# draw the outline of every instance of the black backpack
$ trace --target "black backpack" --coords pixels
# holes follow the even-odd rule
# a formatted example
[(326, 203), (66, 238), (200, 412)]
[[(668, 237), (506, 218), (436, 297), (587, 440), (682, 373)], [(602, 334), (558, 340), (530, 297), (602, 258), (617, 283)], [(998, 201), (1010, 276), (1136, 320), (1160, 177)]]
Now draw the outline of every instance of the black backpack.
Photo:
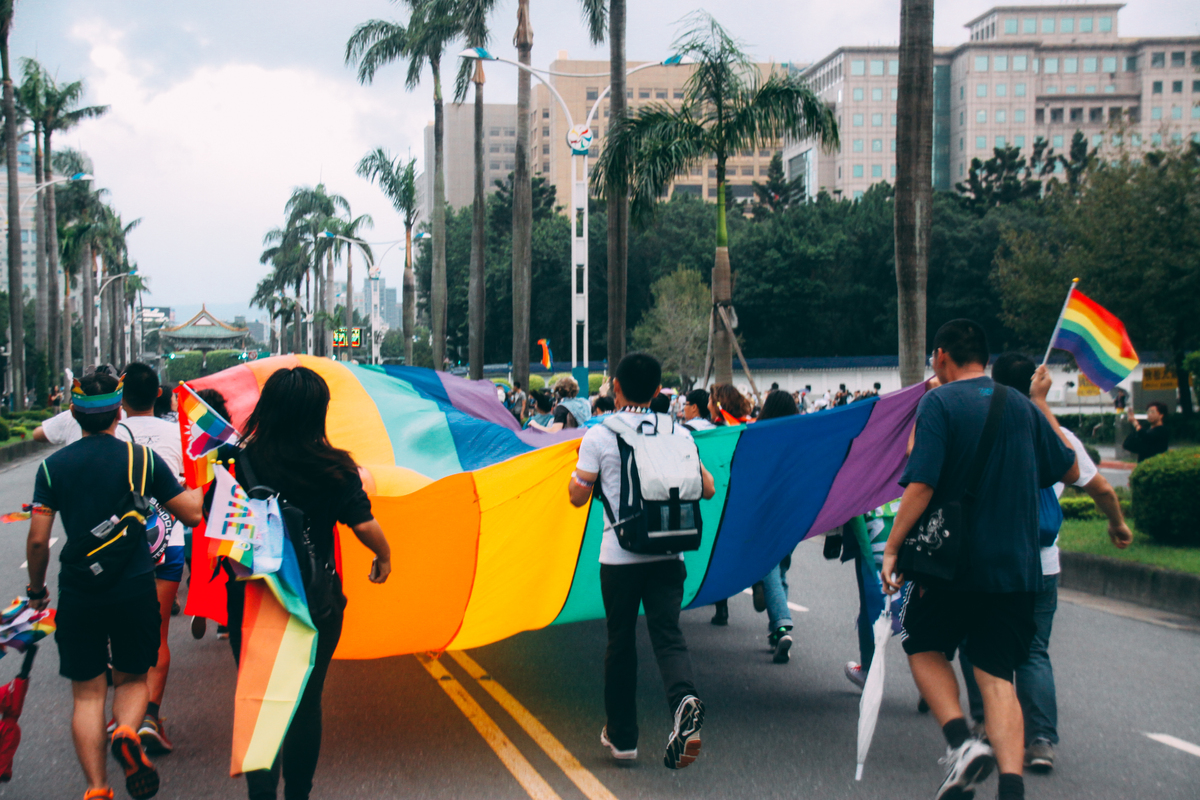
[(246, 489), (247, 495), (253, 499), (267, 499), (273, 496), (277, 498), (286, 534), (291, 542), (296, 554), (307, 603), (312, 621), (318, 623), (328, 618), (337, 610), (344, 609), (346, 600), (342, 592), (341, 581), (331, 560), (331, 554), (326, 555), (318, 554), (312, 540), (310, 523), (304, 510), (287, 500), (275, 489), (259, 483), (247, 457), (244, 453), (236, 463), (239, 481)]
[(147, 478), (152, 477), (153, 459), (148, 448), (127, 442), (128, 458), (127, 467), (129, 490), (111, 516), (92, 529), (89, 535), (69, 538), (61, 554), (61, 576), (79, 588), (97, 592), (111, 588), (124, 574), (127, 564), (138, 548), (147, 546), (146, 522), (156, 513), (145, 496)]

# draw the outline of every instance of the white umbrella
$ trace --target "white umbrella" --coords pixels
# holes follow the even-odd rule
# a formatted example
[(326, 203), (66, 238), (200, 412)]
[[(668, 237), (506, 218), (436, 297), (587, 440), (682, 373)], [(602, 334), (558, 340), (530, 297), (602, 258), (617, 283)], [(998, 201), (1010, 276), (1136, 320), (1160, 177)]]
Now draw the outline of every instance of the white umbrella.
[(883, 694), (885, 671), (885, 651), (892, 632), (891, 625), (890, 596), (885, 596), (885, 607), (874, 624), (875, 648), (871, 666), (865, 682), (860, 701), (860, 716), (858, 730), (858, 740), (856, 780), (861, 780), (865, 763), (875, 730)]

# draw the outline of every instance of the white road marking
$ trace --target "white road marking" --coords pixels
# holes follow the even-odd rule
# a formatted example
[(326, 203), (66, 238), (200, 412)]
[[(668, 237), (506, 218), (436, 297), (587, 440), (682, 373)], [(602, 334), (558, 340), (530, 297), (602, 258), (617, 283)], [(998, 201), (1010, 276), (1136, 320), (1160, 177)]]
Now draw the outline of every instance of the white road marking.
[[(49, 541), (49, 547), (53, 547), (54, 544), (58, 541), (58, 537), (51, 537)], [(29, 562), (25, 561), (20, 565), (19, 569), (26, 569)]]
[(1149, 733), (1143, 733), (1150, 739), (1160, 743), (1177, 749), (1200, 758), (1200, 746), (1167, 734)]
[[(810, 611), (810, 609), (801, 605), (796, 603), (788, 602), (788, 607), (792, 610), (801, 613), (805, 613)], [(743, 589), (743, 594), (749, 595), (753, 595), (752, 589)]]

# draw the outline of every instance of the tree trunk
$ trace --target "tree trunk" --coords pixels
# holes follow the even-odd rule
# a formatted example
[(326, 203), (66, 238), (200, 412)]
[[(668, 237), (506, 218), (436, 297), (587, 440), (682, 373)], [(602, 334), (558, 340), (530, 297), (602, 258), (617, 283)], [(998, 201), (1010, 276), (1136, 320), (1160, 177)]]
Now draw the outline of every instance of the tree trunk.
[[(519, 70), (518, 77), (517, 118), (516, 123), (517, 137), (515, 165), (512, 194), (512, 267), (513, 335), (512, 379), (527, 388), (530, 362), (531, 265), (532, 194), (529, 159), (531, 90), (531, 76), (527, 70)], [(520, 64), (530, 65), (533, 33), (529, 22), (529, 0), (518, 0), (518, 25), (514, 38)]]
[[(607, 225), (608, 318), (607, 325), (607, 364), (610, 377), (625, 354), (629, 207), (626, 187), (611, 187), (606, 187)], [(609, 128), (617, 124), (626, 114), (626, 70), (625, 47), (626, 25), (626, 0), (609, 0), (610, 78), (610, 115)]]
[(1194, 412), (1191, 393), (1190, 374), (1184, 366), (1185, 350), (1176, 348), (1174, 355), (1174, 365), (1177, 378), (1177, 384), (1180, 410), (1184, 417), (1191, 417)]
[[(335, 311), (334, 298), (334, 291), (335, 281), (334, 270), (333, 247), (327, 253), (327, 260), (326, 275), (324, 283), (324, 310), (331, 319)], [(329, 329), (327, 321), (321, 325), (322, 337), (322, 356), (329, 357), (334, 355), (332, 344), (333, 331)]]
[(724, 308), (728, 312), (732, 304), (732, 290), (731, 271), (728, 250), (728, 239), (726, 215), (725, 159), (719, 159), (717, 166), (717, 246), (711, 279), (714, 321), (713, 336), (714, 378), (716, 384), (732, 384), (733, 348), (733, 337), (717, 309)]
[(349, 346), (349, 332), (353, 324), (353, 273), (352, 258), (353, 246), (348, 246), (347, 251), (346, 288), (344, 299), (345, 306), (344, 311), (345, 324), (347, 339), (343, 348), (342, 355), (344, 361), (350, 361), (352, 356)]
[[(46, 218), (42, 192), (34, 197), (35, 215), (35, 224), (33, 248), (35, 253), (36, 275), (35, 338), (35, 349), (45, 357), (48, 348), (49, 316), (47, 273), (45, 238)], [(35, 123), (34, 134), (35, 143), (34, 152), (34, 166), (35, 188), (43, 183), (43, 156), (40, 125)]]
[(8, 261), (9, 321), (9, 366), (12, 383), (12, 410), (17, 411), (25, 409), (25, 367), (24, 316), (19, 183), (16, 116), (13, 85), (10, 74), (8, 36), (11, 20), (11, 16), (0, 24), (0, 66), (2, 70), (2, 98), (6, 143), (8, 226)]
[(926, 294), (932, 214), (933, 51), (934, 0), (901, 0), (897, 141), (897, 175), (894, 200), (895, 258), (898, 298), (899, 363), (902, 385), (907, 386), (923, 381), (925, 372)]
[(440, 75), (440, 61), (431, 58), (434, 82), (434, 105), (435, 167), (432, 218), (432, 257), (430, 303), (430, 313), (432, 332), (433, 369), (444, 370), (447, 324), (447, 289), (446, 266), (444, 154), (444, 114)]
[[(49, 344), (52, 362), (51, 367), (53, 374), (57, 376), (54, 380), (55, 385), (64, 378), (63, 369), (71, 363), (70, 349), (62, 350), (60, 346), (60, 330), (66, 330), (69, 337), (70, 323), (69, 312), (66, 324), (60, 323), (59, 290), (59, 280), (60, 258), (57, 225), (56, 186), (51, 185), (45, 191), (46, 244), (45, 248), (48, 258), (49, 316)], [(47, 182), (53, 178), (51, 136), (50, 132), (44, 132), (44, 165), (43, 172)], [(70, 281), (64, 270), (63, 280), (65, 285)], [(62, 296), (66, 297), (66, 285)]]
[(402, 285), (403, 290), (402, 303), (402, 332), (404, 339), (404, 362), (406, 366), (413, 366), (413, 340), (415, 325), (416, 287), (415, 276), (412, 265), (412, 234), (411, 225), (406, 224), (405, 228), (406, 250), (406, 257)]
[(96, 286), (95, 282), (96, 256), (94, 248), (90, 245), (81, 249), (79, 270), (82, 282), (83, 304), (81, 317), (82, 323), (82, 337), (81, 346), (82, 360), (80, 374), (90, 365), (98, 364), (95, 337), (96, 323), (95, 314)]
[[(311, 269), (305, 272), (304, 280), (305, 284), (304, 323), (304, 347), (303, 352), (307, 355), (312, 355), (314, 337), (312, 328), (313, 322), (312, 290)], [(319, 262), (316, 267), (319, 271)]]
[(127, 321), (126, 314), (129, 305), (125, 302), (127, 277), (120, 277), (117, 282), (118, 286), (114, 287), (113, 301), (116, 323), (114, 333), (117, 346), (118, 360), (122, 370), (128, 364), (127, 341)]
[(297, 284), (294, 310), (293, 337), (293, 353), (298, 354), (302, 352), (301, 347), (302, 323), (302, 305), (299, 287)]
[(111, 290), (111, 286), (104, 287), (104, 261), (98, 271), (98, 283), (97, 288), (99, 300), (99, 344), (98, 348), (99, 362), (103, 364), (111, 363), (111, 356), (110, 317), (107, 291)]
[(475, 88), (474, 127), (474, 186), (469, 287), (469, 379), (481, 380), (483, 376), (485, 337), (485, 262), (486, 214), (484, 180), (484, 160), (483, 127), (484, 121), (484, 75), (481, 59), (476, 59), (473, 81)]

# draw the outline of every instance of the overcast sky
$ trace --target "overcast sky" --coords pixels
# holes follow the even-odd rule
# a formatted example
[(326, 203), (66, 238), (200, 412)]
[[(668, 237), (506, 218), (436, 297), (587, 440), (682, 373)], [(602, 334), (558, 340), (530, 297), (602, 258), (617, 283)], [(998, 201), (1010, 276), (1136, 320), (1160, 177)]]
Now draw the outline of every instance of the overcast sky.
[[(36, 57), (62, 81), (85, 79), (88, 103), (112, 105), (110, 114), (59, 137), (57, 143), (84, 149), (95, 161), (95, 174), (126, 221), (141, 217), (142, 225), (130, 237), (130, 252), (151, 282), (153, 304), (244, 303), (267, 269), (258, 262), (264, 231), (282, 223), (282, 208), (293, 187), (324, 182), (330, 191), (346, 195), (355, 214), (370, 213), (376, 222), (371, 241), (391, 241), (403, 235), (400, 222), (380, 193), (353, 173), (356, 160), (376, 145), (421, 159), (423, 127), (432, 117), (432, 87), (427, 81), (410, 94), (403, 89), (403, 66), (385, 67), (373, 86), (361, 87), (343, 62), (344, 44), (356, 24), (371, 18), (403, 19), (403, 7), (383, 0), (208, 0), (199, 4), (143, 0), (18, 0), (11, 44), (15, 72), (18, 56)], [(703, 6), (745, 43), (753, 56), (762, 60), (810, 62), (842, 44), (896, 43), (900, 0), (856, 0), (844, 4), (803, 0), (712, 0)], [(563, 49), (573, 57), (607, 57), (607, 48), (590, 46), (575, 2), (531, 0), (535, 66), (545, 66)], [(659, 58), (668, 52), (680, 18), (698, 6), (682, 0), (629, 2), (627, 56), (632, 60)], [(1200, 4), (1192, 0), (1134, 0), (1119, 14), (1123, 36), (1200, 34)], [(980, 0), (943, 0), (937, 4), (935, 42), (955, 46), (967, 37), (963, 24), (997, 3)], [(516, 58), (511, 42), (517, 0), (500, 0), (492, 23), (494, 52)], [(502, 64), (488, 68), (487, 100), (515, 103), (515, 74)], [(389, 257), (382, 269), (393, 286), (399, 284), (400, 258)]]

